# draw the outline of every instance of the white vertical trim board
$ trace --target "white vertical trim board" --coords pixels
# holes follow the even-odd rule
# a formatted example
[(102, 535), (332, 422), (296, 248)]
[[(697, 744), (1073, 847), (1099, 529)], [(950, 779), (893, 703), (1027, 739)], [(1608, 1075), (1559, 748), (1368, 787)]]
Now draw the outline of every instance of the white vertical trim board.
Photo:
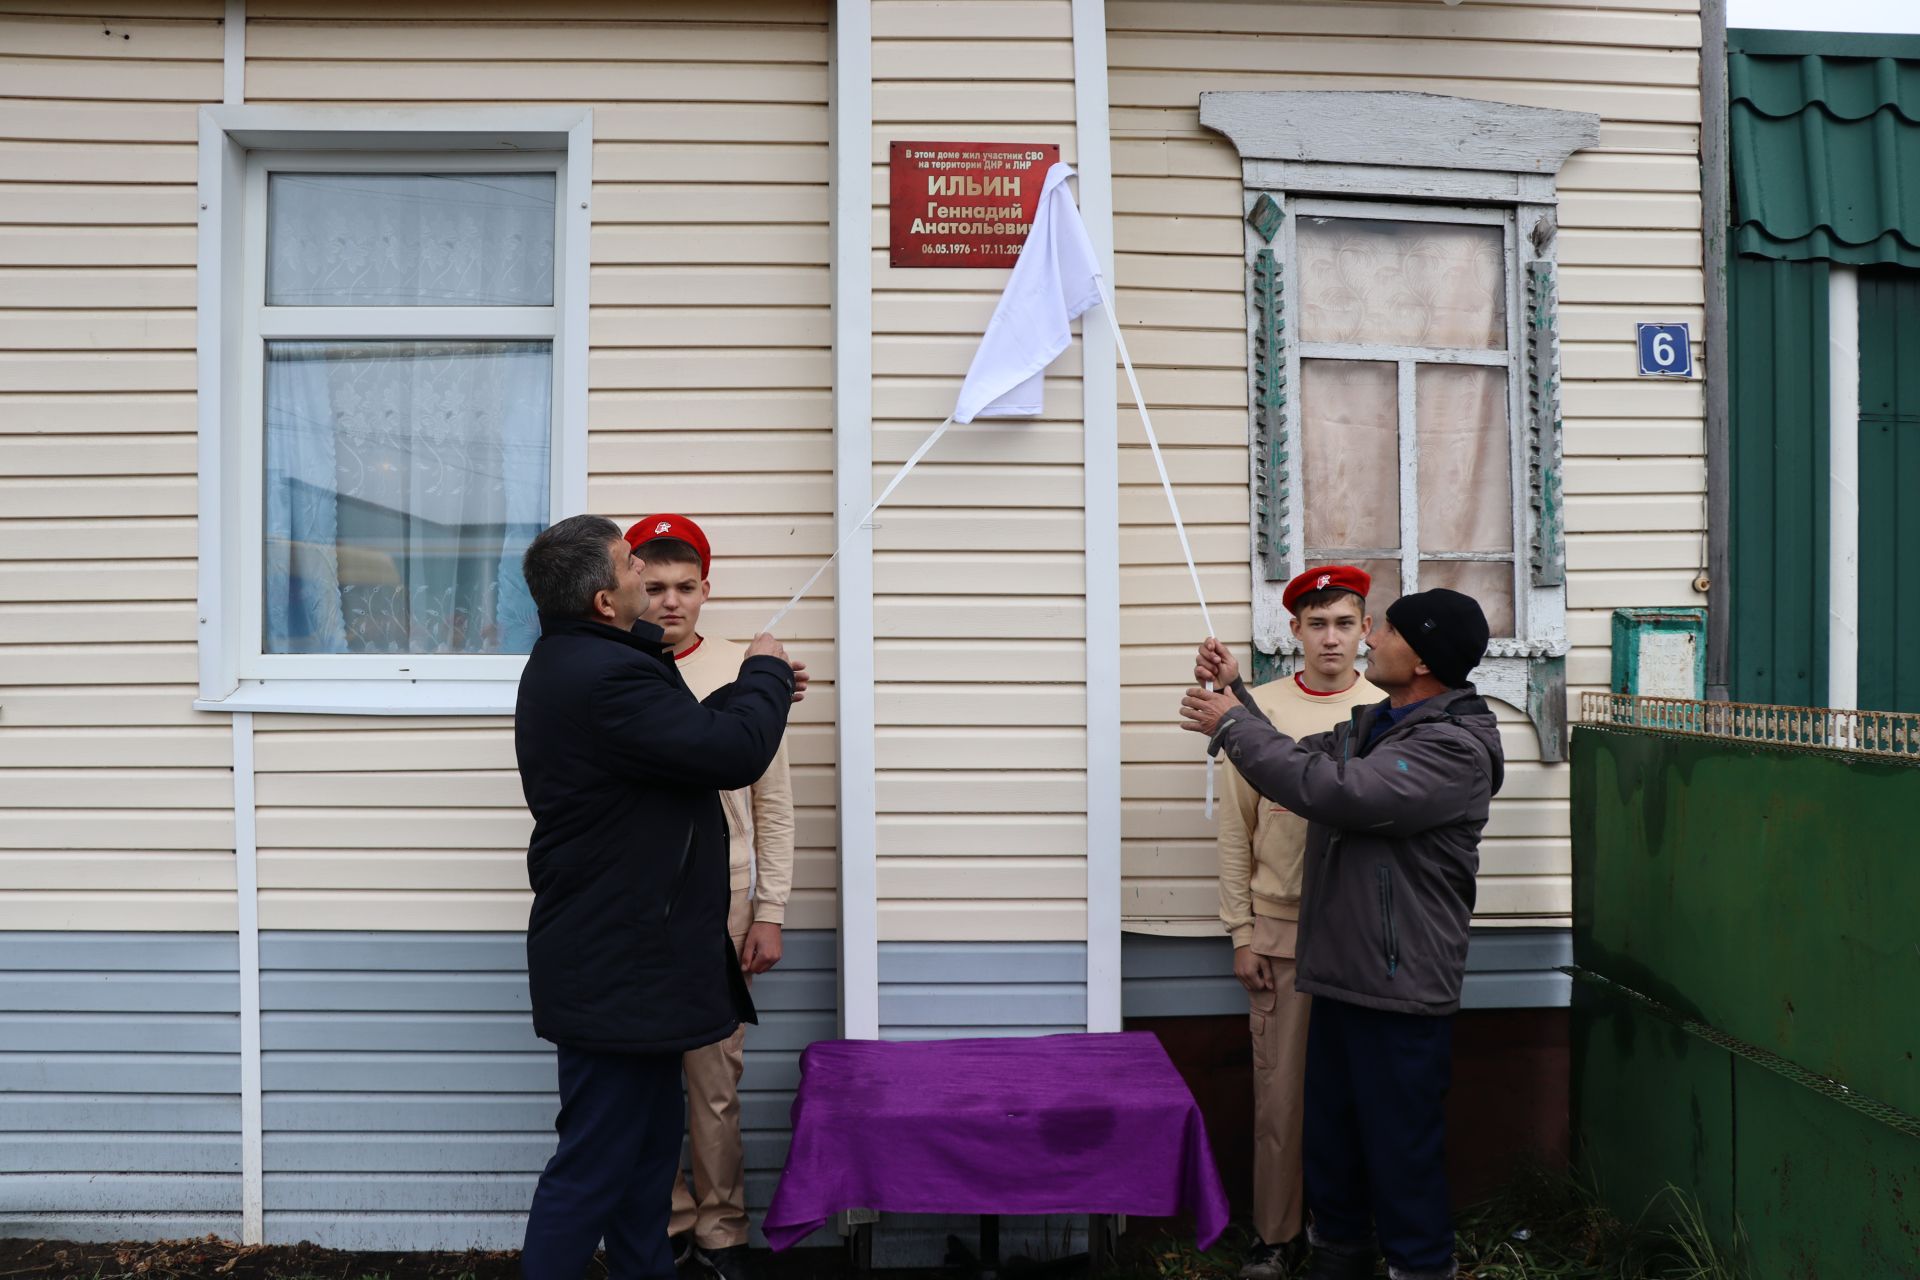
[(223, 105), (238, 105), (244, 102), (245, 66), (245, 27), (246, 23), (245, 0), (225, 0), (223, 24)]
[(563, 292), (555, 299), (561, 336), (558, 392), (552, 410), (560, 415), (555, 451), (552, 520), (587, 510), (589, 386), (589, 337), (593, 164), (593, 112), (589, 109), (568, 131), (564, 174), (563, 255), (556, 276)]
[(238, 313), (241, 273), (240, 235), (229, 234), (228, 221), (242, 216), (245, 152), (204, 107), (199, 114), (196, 294), (197, 371), (196, 398), (198, 498), (197, 507), (197, 659), (201, 697), (224, 695), (238, 684), (233, 661), (239, 641), (223, 587), (227, 528), (223, 515), (235, 502), (234, 468), (227, 465), (228, 438), (223, 426), (228, 405), (238, 402), (238, 361), (225, 359), (223, 318)]
[(1857, 268), (1835, 264), (1829, 271), (1829, 569), (1828, 706), (1836, 708), (1855, 708), (1858, 696), (1859, 541), (1859, 312)]
[[(836, 529), (843, 532), (872, 502), (872, 143), (873, 121), (871, 17), (870, 0), (837, 0), (832, 17), (830, 126), (833, 184), (831, 259), (834, 328), (832, 361), (835, 438)], [(879, 1037), (879, 958), (877, 932), (877, 804), (875, 742), (876, 722), (872, 537), (854, 538), (839, 559), (835, 591), (838, 725), (838, 812), (840, 828), (840, 1008), (844, 1036), (873, 1040)]]
[[(1121, 1030), (1121, 932), (1122, 900), (1121, 759), (1118, 412), (1114, 378), (1115, 342), (1109, 327), (1083, 319), (1084, 516), (1087, 755), (1086, 796), (1086, 1017), (1089, 1032)], [(1108, 298), (1118, 296), (1114, 270), (1113, 190), (1107, 75), (1105, 0), (1072, 0), (1079, 204), (1091, 240), (1109, 284)]]
[(262, 1082), (261, 1069), (261, 994), (259, 956), (258, 892), (253, 717), (248, 711), (233, 715), (235, 854), (240, 1025), (240, 1100), (242, 1155), (242, 1244), (259, 1244), (264, 1242)]

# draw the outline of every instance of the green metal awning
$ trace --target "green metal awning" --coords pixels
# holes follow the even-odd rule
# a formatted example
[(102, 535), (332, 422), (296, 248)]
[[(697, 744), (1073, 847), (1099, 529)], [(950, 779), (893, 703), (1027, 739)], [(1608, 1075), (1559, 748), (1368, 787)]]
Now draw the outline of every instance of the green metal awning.
[(1783, 260), (1824, 260), (1857, 265), (1893, 264), (1920, 268), (1920, 37), (1738, 30), (1729, 32), (1729, 117), (1734, 205), (1734, 251), (1743, 254)]

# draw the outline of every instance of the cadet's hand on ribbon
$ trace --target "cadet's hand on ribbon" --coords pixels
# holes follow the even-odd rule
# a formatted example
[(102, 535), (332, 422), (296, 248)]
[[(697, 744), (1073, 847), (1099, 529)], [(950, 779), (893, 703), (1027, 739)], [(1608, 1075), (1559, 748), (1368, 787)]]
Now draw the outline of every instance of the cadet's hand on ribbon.
[(1215, 690), (1228, 688), (1241, 677), (1236, 659), (1230, 649), (1213, 637), (1209, 637), (1200, 645), (1196, 658), (1195, 679), (1204, 686), (1210, 683)]
[(1181, 728), (1211, 737), (1226, 712), (1239, 705), (1237, 700), (1231, 693), (1211, 692), (1195, 687), (1187, 690), (1180, 707)]

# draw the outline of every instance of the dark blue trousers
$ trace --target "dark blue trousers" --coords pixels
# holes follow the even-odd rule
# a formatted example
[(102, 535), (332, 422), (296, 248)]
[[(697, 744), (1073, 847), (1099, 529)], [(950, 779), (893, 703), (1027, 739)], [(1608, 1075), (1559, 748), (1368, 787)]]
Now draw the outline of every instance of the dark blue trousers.
[(1306, 1201), (1317, 1243), (1366, 1247), (1375, 1237), (1389, 1264), (1403, 1272), (1450, 1274), (1455, 1243), (1443, 1157), (1444, 1099), (1450, 1084), (1452, 1018), (1379, 1011), (1316, 995), (1312, 1003), (1306, 1056), (1303, 1155)]
[(611, 1280), (674, 1277), (675, 1266), (667, 1235), (673, 1183), (679, 1164), (685, 1110), (680, 1085), (681, 1054), (639, 1055), (588, 1052), (563, 1046), (558, 1049), (560, 1109), (556, 1123), (559, 1141), (536, 1186), (523, 1247), (522, 1268), (526, 1280), (580, 1280), (603, 1237)]

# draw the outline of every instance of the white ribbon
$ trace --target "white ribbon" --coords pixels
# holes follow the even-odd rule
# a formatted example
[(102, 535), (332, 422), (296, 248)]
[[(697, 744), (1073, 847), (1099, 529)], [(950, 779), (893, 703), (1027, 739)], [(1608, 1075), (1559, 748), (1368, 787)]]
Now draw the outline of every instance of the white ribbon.
[(866, 528), (872, 517), (953, 423), (953, 418), (949, 416), (929, 434), (891, 479), (864, 514), (846, 531), (829, 557), (814, 572), (794, 595), (773, 616), (762, 630), (770, 633), (808, 593), (861, 529)]
[[(1103, 302), (1102, 309), (1115, 342), (1150, 448), (1203, 618), (1208, 638), (1217, 638), (1210, 616), (1201, 581), (1161, 449), (1121, 330), (1117, 323), (1115, 308), (1104, 277), (1096, 275)], [(1206, 759), (1205, 814), (1210, 820), (1213, 816), (1215, 791), (1214, 758), (1209, 752)], [(1210, 693), (1213, 689), (1212, 681), (1204, 685)]]
[[(1123, 335), (1117, 323), (1112, 297), (1103, 276), (1095, 275), (1103, 303), (1101, 309), (1112, 333), (1152, 454), (1209, 638), (1217, 638), (1191, 546), (1158, 439)], [(820, 565), (793, 596), (773, 616), (762, 630), (771, 632), (812, 589), (825, 572), (953, 423), (951, 414), (931, 432), (895, 474), (864, 514), (845, 531), (831, 555)], [(1215, 791), (1214, 758), (1207, 756), (1205, 811), (1207, 818), (1213, 817)], [(1212, 692), (1212, 681), (1207, 681), (1206, 688)]]

